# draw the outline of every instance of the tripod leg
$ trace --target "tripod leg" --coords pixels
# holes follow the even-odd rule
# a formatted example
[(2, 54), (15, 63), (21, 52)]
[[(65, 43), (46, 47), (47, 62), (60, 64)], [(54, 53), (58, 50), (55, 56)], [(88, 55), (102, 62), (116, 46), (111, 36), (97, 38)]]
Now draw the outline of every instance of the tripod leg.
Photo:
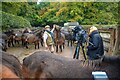
[(81, 45), (83, 54), (85, 61), (87, 59), (85, 54), (84, 47), (82, 44), (81, 42)]
[(80, 46), (78, 42), (75, 50), (75, 52), (73, 58), (74, 60), (75, 56), (77, 60), (79, 58), (79, 54)]
[(76, 54), (76, 50), (75, 48), (75, 52), (73, 56), (73, 59), (75, 59)]
[(78, 45), (77, 48), (77, 54), (76, 57), (77, 55), (76, 59), (79, 59), (79, 55), (80, 45)]
[(73, 59), (76, 58), (77, 50), (77, 45), (75, 51), (73, 58)]

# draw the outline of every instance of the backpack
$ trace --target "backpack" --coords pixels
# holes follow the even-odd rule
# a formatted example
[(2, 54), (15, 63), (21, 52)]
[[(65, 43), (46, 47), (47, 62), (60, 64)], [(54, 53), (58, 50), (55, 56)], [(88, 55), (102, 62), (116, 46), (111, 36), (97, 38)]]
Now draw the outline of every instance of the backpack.
[(54, 41), (54, 36), (52, 32), (47, 30), (45, 31), (48, 32), (51, 36)]

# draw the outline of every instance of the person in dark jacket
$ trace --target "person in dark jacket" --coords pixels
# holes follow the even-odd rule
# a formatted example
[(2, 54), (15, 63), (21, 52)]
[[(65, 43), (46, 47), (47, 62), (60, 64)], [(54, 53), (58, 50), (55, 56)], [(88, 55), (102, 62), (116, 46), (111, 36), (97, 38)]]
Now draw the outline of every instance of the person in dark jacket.
[(89, 38), (90, 36), (89, 41), (89, 45), (87, 47), (88, 50), (87, 51), (88, 59), (93, 60), (101, 58), (104, 54), (104, 49), (102, 37), (100, 35), (97, 28), (94, 26), (93, 25), (90, 29)]

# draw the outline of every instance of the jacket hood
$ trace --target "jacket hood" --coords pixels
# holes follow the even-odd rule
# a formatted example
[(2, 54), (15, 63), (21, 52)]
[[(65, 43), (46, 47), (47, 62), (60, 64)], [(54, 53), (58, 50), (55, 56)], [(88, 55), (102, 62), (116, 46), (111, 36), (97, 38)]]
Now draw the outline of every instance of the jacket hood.
[(95, 34), (98, 34), (99, 33), (98, 30), (95, 30), (92, 32), (91, 33), (89, 36), (91, 37)]
[(94, 26), (93, 25), (90, 29), (89, 35), (90, 34), (94, 31), (99, 30)]

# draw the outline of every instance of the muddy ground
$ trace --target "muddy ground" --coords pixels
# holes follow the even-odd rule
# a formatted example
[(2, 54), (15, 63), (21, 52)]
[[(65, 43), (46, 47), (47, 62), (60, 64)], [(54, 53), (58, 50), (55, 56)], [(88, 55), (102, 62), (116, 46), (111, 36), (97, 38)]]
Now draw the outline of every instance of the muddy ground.
[[(12, 54), (16, 56), (20, 61), (22, 64), (22, 61), (25, 57), (31, 55), (29, 54), (33, 54), (33, 52), (38, 51), (43, 51), (46, 49), (40, 45), (40, 48), (38, 49), (34, 49), (34, 45), (33, 44), (29, 44), (29, 48), (27, 50), (24, 46), (23, 48), (21, 44), (16, 44), (15, 47), (9, 47), (7, 51), (9, 54)], [(73, 55), (75, 50), (75, 46), (70, 47), (72, 46), (67, 46), (67, 44), (66, 42), (65, 49), (64, 47), (63, 52), (61, 52), (59, 51), (58, 53), (54, 52), (54, 54), (58, 54), (64, 56), (64, 57), (73, 58)], [(83, 55), (81, 52), (79, 59), (84, 59), (83, 56)]]

